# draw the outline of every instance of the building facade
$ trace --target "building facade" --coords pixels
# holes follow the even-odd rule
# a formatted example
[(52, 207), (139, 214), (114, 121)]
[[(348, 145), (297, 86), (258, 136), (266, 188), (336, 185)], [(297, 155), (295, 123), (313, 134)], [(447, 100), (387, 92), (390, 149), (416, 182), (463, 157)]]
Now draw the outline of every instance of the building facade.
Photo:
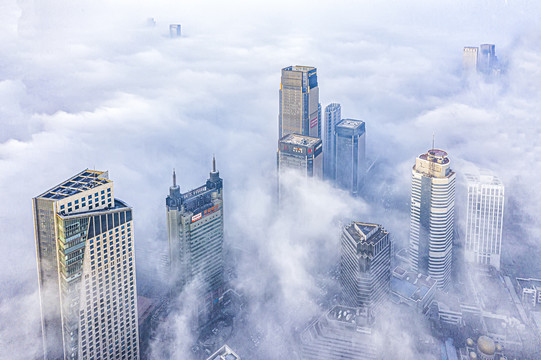
[(301, 358), (304, 360), (330, 360), (381, 359), (380, 353), (381, 349), (378, 344), (377, 337), (373, 328), (374, 320), (367, 308), (358, 308), (336, 305), (325, 314), (315, 321), (306, 329), (301, 333), (300, 337), (302, 346), (301, 351)]
[(180, 193), (180, 187), (176, 183), (176, 174), (173, 172), (173, 184), (170, 188), (170, 192), (166, 199), (169, 252), (172, 281), (173, 287), (179, 291), (188, 283), (193, 280), (197, 281), (201, 305), (205, 304), (204, 308), (210, 308), (217, 302), (223, 291), (224, 283), (224, 270), (223, 247), (224, 232), (223, 211), (223, 182), (217, 170), (213, 158), (213, 168), (208, 179), (204, 185), (185, 193)]
[(437, 281), (438, 288), (445, 290), (450, 286), (452, 265), (452, 253), (454, 229), (455, 173), (450, 167), (450, 161), (445, 151), (437, 149), (431, 149), (427, 153), (419, 155), (412, 169), (411, 209), (410, 226), (410, 241), (409, 250), (411, 267), (413, 271), (427, 274)]
[(281, 80), (279, 95), (280, 99), (279, 122), (279, 140), (289, 134), (296, 134), (314, 137), (321, 138), (321, 127), (320, 116), (319, 93), (316, 68), (307, 66), (290, 66), (282, 69)]
[(33, 199), (34, 217), (44, 352), (44, 359), (139, 359), (139, 348), (132, 209), (124, 202), (113, 197), (113, 181), (108, 179), (108, 172), (87, 169)]
[(342, 289), (342, 302), (346, 305), (354, 307), (365, 307), (371, 309), (377, 309), (390, 293), (391, 263), (391, 241), (388, 233), (381, 225), (358, 222), (354, 222), (344, 227), (341, 238), (340, 282)]
[(335, 180), (335, 153), (334, 155), (335, 147), (335, 127), (341, 120), (341, 105), (336, 103), (331, 103), (325, 108), (324, 117), (324, 137), (323, 141), (324, 149), (324, 178)]
[(343, 119), (335, 127), (335, 141), (334, 145), (335, 167), (335, 181), (338, 186), (349, 191), (352, 195), (357, 195), (364, 184), (364, 179), (366, 158), (365, 153), (365, 124), (363, 121), (350, 119)]
[(465, 234), (465, 244), (464, 255), (467, 262), (489, 266), (490, 265), (500, 271), (504, 204), (504, 186), (500, 179), (486, 171), (482, 171), (478, 174), (465, 174), (468, 189), (467, 206), (467, 214)]
[(478, 59), (478, 54), (479, 50), (478, 47), (464, 47), (463, 52), (463, 68), (464, 72), (468, 73), (472, 73), (477, 71)]

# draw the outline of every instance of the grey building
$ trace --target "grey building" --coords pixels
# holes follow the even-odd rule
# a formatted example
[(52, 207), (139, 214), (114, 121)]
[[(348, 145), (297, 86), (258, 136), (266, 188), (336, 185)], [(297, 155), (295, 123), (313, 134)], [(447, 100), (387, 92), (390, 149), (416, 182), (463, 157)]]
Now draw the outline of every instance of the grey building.
[(208, 179), (204, 185), (182, 194), (180, 188), (176, 183), (176, 174), (173, 172), (173, 184), (170, 188), (170, 192), (166, 199), (169, 252), (172, 281), (172, 285), (178, 290), (182, 289), (187, 283), (195, 279), (198, 283), (200, 301), (208, 310), (220, 298), (224, 285), (224, 270), (223, 247), (224, 232), (223, 211), (223, 182), (217, 170), (213, 158), (213, 168)]
[(398, 304), (404, 304), (414, 309), (419, 313), (427, 315), (434, 301), (436, 289), (436, 281), (425, 275), (412, 272), (405, 269), (399, 266), (398, 266), (392, 271), (391, 284), (391, 301)]
[(284, 186), (283, 177), (290, 172), (296, 172), (307, 177), (315, 177), (321, 179), (323, 175), (323, 158), (322, 143), (321, 139), (294, 134), (290, 134), (279, 140), (278, 160), (278, 176), (279, 194), (282, 195), (285, 189)]
[(344, 227), (341, 238), (340, 282), (342, 289), (342, 299), (344, 304), (355, 307), (365, 307), (376, 310), (387, 297), (390, 291), (391, 265), (391, 258), (392, 246), (389, 234), (381, 225), (358, 222), (354, 222)]
[(44, 359), (96, 359), (100, 358), (139, 359), (139, 346), (132, 209), (124, 202), (113, 197), (113, 182), (109, 180), (107, 172), (86, 169), (33, 199), (34, 219), (44, 354)]
[(365, 164), (365, 124), (363, 121), (350, 119), (343, 119), (335, 127), (335, 141), (334, 145), (335, 167), (335, 180), (337, 185), (342, 188), (348, 190), (353, 194), (358, 194), (364, 182)]
[(281, 74), (281, 81), (279, 94), (280, 98), (279, 123), (279, 139), (289, 134), (297, 134), (314, 137), (321, 138), (321, 130), (319, 96), (319, 91), (317, 77), (317, 69), (314, 67), (297, 65), (283, 68)]
[(315, 321), (306, 329), (300, 335), (302, 347), (301, 352), (301, 358), (304, 360), (336, 360), (379, 359), (377, 341), (373, 328), (374, 320), (367, 308), (355, 308), (337, 305)]
[(324, 119), (324, 132), (323, 136), (324, 154), (324, 177), (327, 179), (335, 179), (335, 156), (334, 152), (335, 150), (334, 146), (335, 142), (335, 126), (341, 121), (341, 105), (337, 103), (331, 103), (325, 108)]

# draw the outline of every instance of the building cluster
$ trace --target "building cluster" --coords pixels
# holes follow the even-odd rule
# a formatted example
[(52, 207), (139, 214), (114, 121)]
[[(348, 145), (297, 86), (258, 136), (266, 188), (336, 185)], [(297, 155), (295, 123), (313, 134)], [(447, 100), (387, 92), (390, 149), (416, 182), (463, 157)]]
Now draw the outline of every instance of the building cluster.
[(495, 44), (483, 44), (478, 47), (464, 47), (463, 52), (463, 69), (465, 73), (471, 73), (476, 72), (488, 76), (498, 76), (501, 72), (501, 68), (499, 64), (498, 59), (495, 53)]
[[(441, 341), (438, 351), (449, 359), (506, 359), (507, 354), (521, 354), (538, 346), (541, 335), (541, 279), (519, 278), (514, 282), (501, 271), (504, 200), (504, 186), (498, 177), (485, 170), (463, 175), (468, 195), (457, 199), (455, 188), (458, 180), (447, 152), (433, 147), (416, 158), (411, 171), (409, 245), (395, 254), (392, 235), (380, 224), (351, 220), (340, 229), (340, 259), (337, 265), (340, 290), (326, 311), (299, 333), (301, 359), (358, 359), (383, 359), (389, 354), (378, 330), (378, 319), (390, 307), (397, 307), (414, 318), (431, 322)], [(161, 260), (167, 277), (167, 292), (156, 302), (142, 296), (138, 302), (135, 271), (132, 209), (125, 202), (114, 198), (113, 183), (105, 171), (84, 170), (33, 199), (44, 353), (46, 359), (137, 359), (147, 357), (145, 350), (153, 331), (167, 316), (179, 295), (190, 283), (196, 292), (196, 304), (193, 308), (193, 331), (217, 333), (217, 319), (224, 324), (242, 310), (242, 296), (228, 288), (224, 250), (224, 185), (213, 158), (212, 170), (202, 186), (182, 192), (173, 171), (172, 185), (165, 200), (167, 225), (168, 250)], [(279, 198), (287, 197), (291, 188), (286, 179), (290, 173), (327, 180), (355, 196), (361, 195), (366, 176), (365, 122), (341, 118), (341, 105), (333, 103), (326, 107), (322, 118), (316, 67), (290, 66), (282, 69), (279, 97), (278, 184)], [(241, 359), (230, 347), (204, 348), (193, 347), (194, 354), (213, 360)], [(463, 202), (466, 209), (462, 258), (457, 258), (455, 201)], [(477, 68), (495, 63), (494, 47), (481, 45), (481, 54), (469, 48), (465, 64), (474, 61)], [(420, 348), (438, 348), (431, 340), (418, 338)], [(457, 262), (467, 264), (464, 277), (457, 280)], [(529, 329), (539, 329), (534, 337)]]

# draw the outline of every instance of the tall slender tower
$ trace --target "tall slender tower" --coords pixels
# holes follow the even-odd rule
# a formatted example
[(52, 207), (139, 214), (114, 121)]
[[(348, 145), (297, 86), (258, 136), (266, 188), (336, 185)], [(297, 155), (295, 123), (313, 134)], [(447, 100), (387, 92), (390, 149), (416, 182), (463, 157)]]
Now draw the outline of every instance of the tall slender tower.
[(307, 66), (290, 66), (282, 69), (280, 89), (279, 134), (279, 140), (289, 134), (296, 134), (314, 137), (321, 138), (320, 110), (319, 99), (319, 93), (316, 68)]
[(410, 263), (414, 271), (426, 273), (436, 280), (440, 289), (446, 290), (450, 284), (451, 276), (454, 222), (455, 174), (450, 167), (450, 161), (445, 151), (437, 149), (432, 149), (418, 157), (412, 171), (411, 210), (410, 237)]
[(195, 279), (198, 281), (199, 294), (201, 303), (207, 305), (207, 309), (222, 295), (224, 283), (223, 274), (224, 263), (223, 254), (224, 224), (223, 219), (223, 183), (216, 168), (215, 158), (213, 161), (213, 167), (209, 177), (205, 184), (185, 193), (180, 193), (180, 188), (176, 183), (176, 175), (173, 171), (173, 184), (170, 188), (170, 192), (166, 199), (167, 219), (170, 261), (173, 286), (178, 290), (182, 289), (187, 283)]
[(365, 169), (365, 132), (365, 124), (362, 120), (344, 119), (335, 125), (335, 132), (334, 153), (335, 159), (334, 163), (335, 167), (335, 181), (338, 186), (349, 191), (352, 195), (357, 195), (364, 183)]
[(485, 265), (490, 265), (499, 270), (501, 261), (500, 259), (501, 255), (503, 218), (504, 204), (504, 186), (500, 179), (487, 171), (480, 171), (480, 174), (466, 174), (468, 190), (467, 207), (467, 213), (465, 237), (465, 246), (464, 255), (467, 262)]
[(139, 359), (138, 328), (132, 210), (126, 203), (113, 197), (113, 182), (109, 180), (107, 172), (87, 169), (33, 199), (34, 218), (44, 352), (44, 359)]
[(334, 154), (335, 128), (336, 124), (341, 121), (341, 105), (336, 103), (331, 103), (325, 108), (324, 119), (324, 139), (323, 143), (324, 147), (324, 175), (326, 179), (335, 179), (335, 152)]
[(342, 288), (342, 300), (348, 306), (369, 308), (373, 310), (379, 307), (384, 300), (386, 295), (390, 292), (391, 264), (391, 243), (389, 234), (381, 225), (358, 222), (354, 222), (343, 228), (341, 239), (340, 281)]

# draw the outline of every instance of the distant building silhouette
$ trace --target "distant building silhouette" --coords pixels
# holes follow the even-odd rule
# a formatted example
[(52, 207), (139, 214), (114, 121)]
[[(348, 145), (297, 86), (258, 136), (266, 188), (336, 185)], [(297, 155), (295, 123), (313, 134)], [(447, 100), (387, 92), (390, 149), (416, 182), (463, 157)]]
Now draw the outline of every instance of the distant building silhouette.
[(171, 38), (176, 38), (181, 36), (181, 25), (179, 24), (170, 24), (169, 29)]

